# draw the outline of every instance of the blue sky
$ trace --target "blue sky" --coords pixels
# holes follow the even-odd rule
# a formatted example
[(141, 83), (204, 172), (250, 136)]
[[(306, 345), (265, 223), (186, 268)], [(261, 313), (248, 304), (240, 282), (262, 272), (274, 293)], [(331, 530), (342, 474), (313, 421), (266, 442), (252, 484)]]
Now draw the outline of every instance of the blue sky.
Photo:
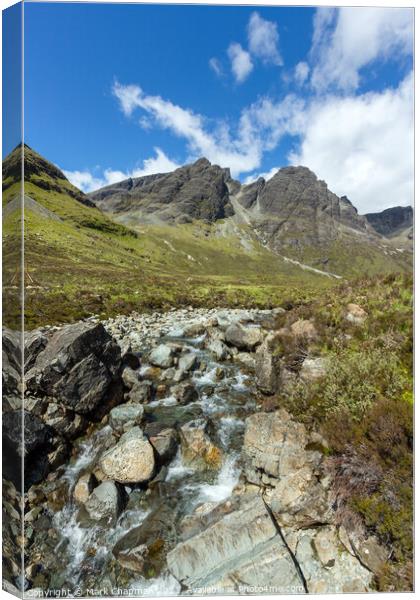
[(234, 176), (246, 182), (263, 173), (268, 177), (279, 167), (292, 163), (306, 164), (337, 193), (348, 195), (361, 212), (412, 202), (412, 12), (407, 9), (336, 9), (192, 6), (27, 3), (25, 7), (25, 142), (63, 169), (74, 183), (87, 191), (128, 176), (169, 170), (205, 155), (213, 162), (231, 168)]

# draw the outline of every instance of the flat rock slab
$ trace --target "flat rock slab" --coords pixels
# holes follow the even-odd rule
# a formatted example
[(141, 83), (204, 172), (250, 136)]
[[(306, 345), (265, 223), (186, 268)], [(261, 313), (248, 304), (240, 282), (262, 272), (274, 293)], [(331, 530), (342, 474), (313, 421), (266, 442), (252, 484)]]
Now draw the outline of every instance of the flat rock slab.
[(214, 587), (218, 593), (238, 592), (251, 593), (247, 588), (271, 585), (277, 590), (271, 593), (304, 592), (303, 585), (289, 552), (272, 521), (261, 498), (255, 497), (243, 507), (227, 515), (200, 533), (177, 545), (166, 557), (169, 569), (176, 579), (195, 593), (199, 593), (200, 588)]

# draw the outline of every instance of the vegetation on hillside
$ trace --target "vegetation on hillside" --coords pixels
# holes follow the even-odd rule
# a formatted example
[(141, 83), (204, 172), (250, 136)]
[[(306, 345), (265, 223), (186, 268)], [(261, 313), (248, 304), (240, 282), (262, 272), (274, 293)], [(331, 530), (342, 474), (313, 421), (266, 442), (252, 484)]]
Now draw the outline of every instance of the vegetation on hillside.
[[(378, 537), (389, 553), (389, 561), (377, 578), (378, 589), (391, 591), (412, 590), (413, 530), (413, 361), (412, 276), (398, 274), (360, 280), (342, 285), (330, 291), (328, 295), (296, 306), (280, 317), (278, 327), (285, 327), (298, 318), (311, 320), (317, 331), (317, 339), (309, 344), (301, 340), (276, 348), (286, 366), (297, 369), (307, 355), (327, 358), (326, 375), (316, 382), (286, 384), (276, 401), (285, 406), (299, 419), (322, 433), (327, 441), (330, 467), (335, 481), (339, 518), (353, 529), (361, 524)], [(363, 324), (356, 325), (345, 319), (346, 305), (356, 303), (366, 311), (367, 317)]]

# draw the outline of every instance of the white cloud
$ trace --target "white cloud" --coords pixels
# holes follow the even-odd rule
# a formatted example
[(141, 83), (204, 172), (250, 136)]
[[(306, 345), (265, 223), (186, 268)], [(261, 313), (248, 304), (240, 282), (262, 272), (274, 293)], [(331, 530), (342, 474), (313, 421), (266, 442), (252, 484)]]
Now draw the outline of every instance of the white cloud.
[(284, 64), (277, 47), (279, 38), (276, 23), (264, 19), (255, 11), (251, 16), (248, 25), (248, 35), (249, 49), (252, 54), (262, 59), (265, 63), (269, 63), (280, 66)]
[(303, 85), (307, 79), (309, 75), (310, 70), (309, 66), (306, 62), (302, 61), (297, 64), (295, 68), (294, 75), (295, 80), (299, 86)]
[(317, 10), (314, 20), (314, 29), (311, 53), (311, 61), (314, 65), (311, 80), (313, 87), (319, 91), (325, 91), (331, 86), (336, 86), (339, 90), (350, 91), (357, 89), (360, 84), (360, 70), (377, 59), (387, 60), (409, 55), (413, 49), (413, 9), (406, 8), (344, 7), (336, 9), (322, 7)]
[(220, 62), (217, 58), (213, 57), (209, 60), (209, 66), (214, 73), (219, 77), (223, 76), (223, 70), (222, 66)]
[(249, 176), (245, 178), (244, 183), (246, 184), (250, 184), (256, 181), (260, 178), (264, 178), (266, 182), (267, 181), (273, 177), (278, 171), (278, 170), (282, 167), (278, 166), (277, 167), (273, 167), (273, 168), (266, 172), (257, 173)]
[[(260, 166), (264, 151), (275, 148), (282, 136), (288, 133), (298, 133), (301, 129), (302, 112), (297, 109), (302, 108), (303, 102), (292, 95), (276, 102), (268, 98), (262, 98), (242, 111), (234, 135), (225, 121), (211, 123), (205, 117), (190, 110), (176, 105), (158, 96), (148, 96), (137, 86), (126, 86), (116, 83), (113, 92), (120, 102), (121, 108), (125, 112), (131, 98), (136, 97), (136, 106), (153, 118), (157, 126), (169, 130), (187, 141), (191, 160), (200, 156), (205, 156), (213, 163), (230, 168), (233, 176), (256, 169)], [(128, 99), (124, 96), (127, 88)], [(129, 114), (135, 109), (133, 104)], [(136, 87), (136, 94), (132, 91)]]
[(106, 184), (103, 178), (96, 177), (89, 171), (78, 171), (80, 170), (71, 171), (63, 170), (64, 174), (71, 183), (79, 189), (87, 193), (94, 190), (99, 188)]
[(346, 194), (362, 214), (398, 205), (407, 205), (413, 201), (414, 182), (413, 143), (413, 78), (411, 73), (396, 89), (389, 89), (381, 93), (369, 93), (358, 96), (345, 97), (329, 96), (312, 102), (303, 118), (302, 141), (300, 149), (289, 157), (292, 163), (307, 166), (328, 183), (329, 188), (340, 196)]
[(240, 83), (244, 82), (253, 69), (252, 61), (249, 53), (245, 50), (242, 47), (239, 43), (231, 43), (227, 51), (228, 56), (231, 62), (231, 69), (236, 81)]
[(71, 183), (86, 193), (89, 193), (107, 185), (114, 184), (131, 177), (134, 178), (159, 173), (165, 173), (173, 171), (181, 165), (171, 160), (160, 148), (155, 147), (156, 156), (143, 160), (143, 166), (128, 172), (110, 169), (106, 169), (101, 177), (95, 176), (89, 171), (63, 171)]

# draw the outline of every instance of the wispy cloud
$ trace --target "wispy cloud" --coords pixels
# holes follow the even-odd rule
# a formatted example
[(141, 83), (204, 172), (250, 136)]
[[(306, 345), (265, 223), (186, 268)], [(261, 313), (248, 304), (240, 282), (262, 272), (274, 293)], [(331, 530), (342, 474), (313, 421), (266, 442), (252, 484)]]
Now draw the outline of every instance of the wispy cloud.
[(294, 78), (296, 82), (299, 86), (302, 86), (307, 80), (310, 72), (310, 68), (307, 62), (301, 61), (295, 67), (294, 74)]
[(237, 83), (241, 83), (246, 80), (246, 79), (253, 69), (253, 65), (250, 54), (245, 50), (242, 47), (239, 43), (231, 43), (227, 51), (228, 56), (231, 62), (231, 69)]
[(348, 92), (355, 90), (360, 86), (360, 70), (377, 59), (388, 60), (411, 54), (413, 50), (413, 9), (401, 8), (345, 7), (337, 9), (321, 7), (317, 9), (314, 20), (314, 29), (311, 53), (311, 61), (314, 66), (311, 78), (312, 85), (317, 91), (324, 92), (332, 87)]
[(295, 134), (300, 131), (302, 114), (303, 102), (294, 96), (287, 96), (277, 102), (263, 97), (242, 111), (237, 124), (233, 128), (224, 121), (211, 121), (187, 108), (183, 108), (159, 96), (146, 95), (139, 86), (114, 84), (113, 92), (120, 104), (121, 109), (129, 117), (136, 108), (144, 111), (158, 127), (169, 130), (177, 136), (186, 140), (191, 159), (204, 155), (212, 162), (231, 169), (233, 177), (260, 167), (263, 154), (266, 150), (275, 148), (281, 138), (287, 134)]
[(214, 73), (219, 77), (221, 77), (224, 75), (223, 68), (220, 62), (216, 57), (212, 57), (209, 61), (209, 66)]
[(249, 51), (257, 57), (263, 60), (263, 62), (280, 66), (283, 65), (283, 60), (278, 49), (278, 45), (279, 37), (276, 23), (264, 19), (255, 11), (251, 16), (248, 25), (248, 35)]
[(156, 156), (144, 160), (142, 166), (131, 171), (126, 172), (109, 168), (103, 171), (103, 174), (99, 176), (94, 174), (90, 170), (80, 171), (74, 171), (62, 170), (71, 183), (86, 193), (96, 190), (107, 185), (113, 184), (129, 178), (134, 178), (159, 173), (165, 173), (173, 171), (180, 166), (179, 164), (169, 158), (160, 148), (156, 147), (155, 150)]

